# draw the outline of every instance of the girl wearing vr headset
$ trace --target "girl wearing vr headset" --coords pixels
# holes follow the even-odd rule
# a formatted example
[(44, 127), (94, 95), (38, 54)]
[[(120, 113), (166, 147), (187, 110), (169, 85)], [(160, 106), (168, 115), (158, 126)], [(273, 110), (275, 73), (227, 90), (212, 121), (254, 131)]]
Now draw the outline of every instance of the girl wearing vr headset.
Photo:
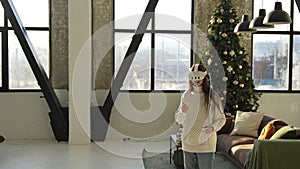
[(213, 169), (213, 164), (214, 154), (216, 151), (216, 144), (217, 136), (216, 132), (221, 129), (225, 122), (225, 116), (223, 112), (223, 109), (220, 98), (218, 96), (211, 88), (210, 83), (209, 76), (205, 67), (201, 64), (194, 64), (190, 69), (188, 84), (188, 89), (183, 93), (181, 97), (181, 101), (178, 109), (175, 114), (175, 120), (183, 126), (182, 135), (182, 147), (184, 154), (184, 165), (185, 169)]

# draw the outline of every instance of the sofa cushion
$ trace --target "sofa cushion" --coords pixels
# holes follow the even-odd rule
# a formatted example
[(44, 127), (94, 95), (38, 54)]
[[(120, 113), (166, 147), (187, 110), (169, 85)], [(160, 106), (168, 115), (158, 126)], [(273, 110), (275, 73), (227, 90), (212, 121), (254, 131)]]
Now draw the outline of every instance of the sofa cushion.
[(276, 131), (282, 127), (285, 126), (289, 125), (284, 121), (280, 119), (278, 119), (268, 116), (265, 115), (262, 120), (258, 130), (258, 133), (262, 133), (261, 132), (265, 126), (266, 125), (270, 122), (272, 121), (275, 127), (275, 131)]
[(270, 139), (275, 132), (275, 124), (274, 126), (273, 121), (270, 122), (266, 125), (265, 126), (261, 132), (258, 138), (259, 139)]
[(258, 135), (258, 129), (264, 116), (262, 113), (248, 112), (237, 111), (236, 116), (234, 129), (233, 130), (230, 134), (233, 135), (240, 135), (256, 137), (257, 139)]
[(296, 138), (299, 139), (300, 139), (300, 128), (296, 128), (295, 131), (296, 129)]
[(226, 134), (219, 134), (217, 138), (217, 143), (218, 147), (220, 147), (225, 153), (229, 153), (231, 148), (234, 146), (244, 144), (252, 144), (254, 142), (255, 138), (253, 137), (242, 136)]
[(270, 139), (272, 140), (275, 139), (295, 139), (296, 137), (296, 131), (293, 126), (288, 125), (290, 126), (285, 126), (281, 128), (277, 131), (274, 134)]
[(226, 117), (226, 122), (222, 128), (216, 133), (218, 134), (229, 134), (232, 130), (234, 127), (234, 117)]
[(230, 153), (231, 157), (232, 156), (236, 159), (243, 165), (244, 165), (246, 160), (247, 160), (248, 154), (252, 149), (253, 148), (253, 144), (240, 144), (242, 145), (237, 145), (232, 147)]

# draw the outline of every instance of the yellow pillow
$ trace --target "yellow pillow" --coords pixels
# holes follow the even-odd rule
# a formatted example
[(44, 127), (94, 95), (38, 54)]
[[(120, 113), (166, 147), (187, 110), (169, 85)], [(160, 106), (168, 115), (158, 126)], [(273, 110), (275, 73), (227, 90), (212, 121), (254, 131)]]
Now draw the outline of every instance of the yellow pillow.
[(263, 113), (253, 112), (247, 112), (237, 111), (236, 115), (234, 128), (230, 135), (241, 135), (254, 137), (258, 137), (258, 129), (262, 120), (264, 115)]
[(259, 137), (258, 138), (258, 139), (262, 139), (262, 140), (266, 139), (270, 139), (275, 132), (275, 127), (273, 123), (273, 121), (272, 121), (268, 123), (267, 123), (262, 130)]

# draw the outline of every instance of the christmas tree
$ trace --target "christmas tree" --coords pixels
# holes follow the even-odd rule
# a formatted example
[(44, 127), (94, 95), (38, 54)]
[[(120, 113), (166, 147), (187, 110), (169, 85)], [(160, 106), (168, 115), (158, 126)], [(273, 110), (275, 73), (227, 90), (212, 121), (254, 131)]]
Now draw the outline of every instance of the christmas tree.
[[(211, 77), (218, 79), (226, 83), (226, 88), (222, 91), (217, 92), (224, 98), (225, 112), (228, 115), (235, 115), (237, 110), (246, 111), (256, 111), (259, 106), (258, 101), (260, 98), (261, 94), (254, 90), (254, 86), (251, 74), (251, 67), (247, 60), (247, 54), (244, 48), (240, 46), (239, 41), (240, 34), (232, 32), (238, 22), (236, 11), (232, 5), (231, 0), (222, 0), (220, 4), (214, 9), (214, 12), (208, 25), (208, 33), (207, 37), (214, 48), (207, 47), (202, 56), (201, 60), (208, 68)], [(216, 80), (211, 82), (213, 86), (222, 83)], [(222, 71), (219, 67), (223, 67)], [(218, 59), (215, 58), (217, 54)]]

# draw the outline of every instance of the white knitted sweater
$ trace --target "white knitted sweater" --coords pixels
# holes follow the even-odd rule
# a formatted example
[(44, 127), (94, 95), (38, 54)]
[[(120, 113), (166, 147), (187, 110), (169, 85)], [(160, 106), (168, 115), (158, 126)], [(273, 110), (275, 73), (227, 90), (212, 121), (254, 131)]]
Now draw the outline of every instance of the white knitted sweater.
[[(221, 129), (225, 122), (225, 118), (222, 107), (221, 102), (218, 97), (214, 97), (214, 101), (210, 98), (208, 110), (205, 105), (204, 97), (204, 93), (201, 88), (194, 88), (193, 92), (188, 90), (184, 92), (181, 98), (181, 102), (177, 111), (175, 114), (175, 119), (178, 123), (183, 125), (182, 138), (182, 147), (184, 151), (191, 152), (216, 152), (216, 143), (217, 139), (216, 132)], [(203, 128), (209, 126), (213, 127), (214, 131), (210, 134), (206, 134), (203, 132)], [(189, 108), (187, 112), (182, 112), (182, 104), (187, 104)]]

